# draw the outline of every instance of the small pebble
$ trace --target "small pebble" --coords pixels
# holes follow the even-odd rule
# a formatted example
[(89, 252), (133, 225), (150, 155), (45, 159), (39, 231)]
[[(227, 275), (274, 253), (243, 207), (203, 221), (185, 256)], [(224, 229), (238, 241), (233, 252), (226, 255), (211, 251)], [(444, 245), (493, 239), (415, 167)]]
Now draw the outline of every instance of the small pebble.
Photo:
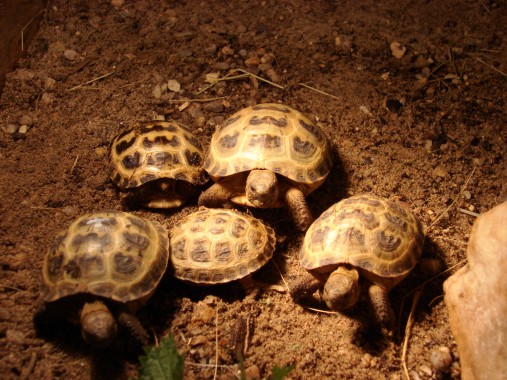
[(260, 370), (258, 366), (254, 364), (245, 369), (244, 376), (245, 374), (245, 379), (250, 380), (252, 380), (257, 379), (257, 380), (261, 379)]
[(203, 107), (206, 111), (212, 111), (210, 112), (220, 113), (224, 111), (224, 105), (219, 101), (214, 101), (206, 103), (205, 103)]
[(227, 55), (225, 56), (230, 56), (234, 55), (234, 50), (232, 48), (228, 46), (224, 46), (221, 50), (222, 54)]
[(152, 92), (153, 95), (155, 99), (159, 99), (160, 98), (162, 93), (161, 87), (158, 83), (154, 88)]
[(266, 71), (266, 74), (271, 81), (275, 83), (276, 83), (280, 82), (280, 78), (279, 76), (274, 69), (271, 68)]
[(167, 89), (173, 92), (179, 92), (181, 89), (181, 84), (177, 81), (173, 79), (169, 80), (168, 79), (167, 85)]
[(438, 348), (431, 351), (430, 358), (431, 363), (433, 368), (435, 372), (441, 374), (446, 373), (450, 370), (452, 363), (452, 358), (451, 353), (449, 348), (443, 346)]
[(76, 31), (76, 25), (74, 20), (68, 20), (64, 25), (64, 30), (72, 33)]
[(20, 345), (24, 344), (25, 340), (24, 334), (23, 333), (16, 330), (8, 329), (6, 332), (6, 337), (9, 342)]
[(28, 130), (28, 126), (26, 125), (21, 125), (18, 130), (18, 133), (21, 134), (26, 134)]
[(79, 54), (74, 50), (70, 49), (66, 49), (64, 52), (64, 56), (67, 60), (72, 61), (76, 60), (79, 56)]
[(18, 124), (21, 125), (25, 125), (29, 127), (33, 125), (33, 120), (31, 116), (27, 115), (22, 115), (18, 120)]
[(390, 44), (390, 48), (393, 56), (397, 59), (401, 59), (405, 54), (407, 49), (403, 45), (398, 42), (395, 41)]
[(202, 335), (198, 335), (191, 338), (189, 345), (192, 347), (205, 344), (208, 341), (206, 337)]
[(413, 63), (414, 67), (421, 69), (426, 67), (430, 65), (429, 61), (421, 55), (419, 55)]
[(40, 98), (41, 103), (44, 104), (51, 104), (53, 101), (53, 95), (49, 94), (46, 91)]
[(253, 57), (247, 58), (244, 62), (246, 66), (256, 67), (261, 63), (259, 58), (255, 56)]
[(192, 322), (199, 321), (201, 321), (205, 323), (208, 323), (214, 315), (215, 312), (214, 309), (203, 302), (198, 302), (198, 303), (195, 308), (191, 318)]
[(111, 0), (111, 5), (117, 8), (122, 7), (124, 5), (125, 1), (126, 0)]
[(425, 365), (423, 365), (419, 367), (420, 372), (421, 372), (427, 375), (427, 376), (431, 376), (433, 373), (430, 367)]
[(439, 177), (443, 178), (447, 177), (447, 172), (443, 167), (439, 165), (433, 171), (434, 174)]
[(47, 89), (51, 89), (55, 87), (56, 81), (55, 79), (49, 77), (45, 79), (44, 84), (44, 88)]
[(98, 157), (102, 157), (106, 155), (107, 151), (107, 148), (103, 147), (98, 147), (96, 148), (95, 149), (95, 153)]
[(352, 47), (352, 37), (343, 35), (338, 35), (340, 36), (335, 37), (335, 46), (344, 51), (350, 51), (350, 50)]
[(11, 318), (11, 314), (9, 310), (7, 308), (1, 307), (0, 308), (0, 321), (5, 321), (10, 319)]
[(203, 116), (198, 116), (195, 120), (195, 125), (201, 129), (203, 128), (206, 123), (206, 118)]
[(272, 64), (275, 62), (275, 56), (273, 54), (267, 53), (268, 54), (264, 54), (261, 58), (261, 63), (265, 63)]
[(425, 145), (425, 150), (427, 153), (431, 153), (432, 149), (432, 140), (426, 140)]
[(470, 191), (466, 190), (464, 192), (463, 190), (463, 195), (465, 199), (470, 200), (472, 196), (471, 195)]
[(7, 124), (6, 126), (2, 126), (2, 130), (6, 133), (11, 134), (16, 133), (18, 130), (19, 126), (15, 124)]
[(228, 70), (230, 68), (230, 64), (227, 62), (216, 62), (213, 64), (213, 68), (219, 70)]

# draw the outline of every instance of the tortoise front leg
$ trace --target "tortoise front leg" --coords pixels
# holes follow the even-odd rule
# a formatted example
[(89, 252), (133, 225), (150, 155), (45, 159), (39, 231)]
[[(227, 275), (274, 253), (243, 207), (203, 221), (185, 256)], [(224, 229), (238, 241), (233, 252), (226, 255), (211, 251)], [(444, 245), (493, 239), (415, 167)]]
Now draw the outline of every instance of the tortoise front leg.
[(119, 324), (127, 329), (132, 336), (143, 346), (147, 346), (150, 342), (150, 337), (148, 333), (137, 317), (128, 311), (123, 309), (118, 312), (117, 319)]
[(390, 304), (388, 297), (388, 291), (384, 288), (380, 286), (375, 284), (371, 284), (368, 289), (368, 293), (376, 320), (380, 324), (382, 328), (388, 330), (386, 331), (391, 331), (394, 326), (395, 316)]
[(305, 197), (302, 191), (294, 187), (291, 187), (286, 191), (285, 196), (285, 201), (292, 219), (294, 220), (296, 227), (300, 232), (305, 232), (309, 227), (312, 223), (314, 219), (306, 201)]
[(230, 199), (234, 196), (233, 191), (228, 188), (220, 183), (216, 183), (206, 190), (199, 196), (198, 203), (199, 206), (204, 206), (210, 208), (217, 208), (221, 207)]
[(292, 297), (296, 303), (300, 303), (305, 300), (312, 299), (314, 294), (322, 285), (322, 283), (314, 277), (308, 273), (302, 275), (290, 285), (290, 293)]

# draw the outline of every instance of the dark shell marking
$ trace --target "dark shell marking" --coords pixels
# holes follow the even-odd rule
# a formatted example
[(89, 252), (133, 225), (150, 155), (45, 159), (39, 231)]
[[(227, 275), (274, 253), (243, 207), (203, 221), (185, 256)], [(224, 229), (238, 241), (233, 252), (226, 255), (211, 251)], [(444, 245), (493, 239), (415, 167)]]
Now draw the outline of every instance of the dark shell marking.
[(275, 247), (275, 236), (273, 230), (250, 216), (233, 210), (203, 209), (187, 216), (178, 226), (174, 227), (170, 234), (171, 258), (175, 276), (180, 279), (194, 282), (211, 284), (231, 281), (239, 279), (258, 269), (271, 258)]
[(44, 260), (43, 273), (42, 294), (44, 301), (48, 302), (79, 293), (89, 293), (122, 302), (127, 302), (141, 298), (147, 295), (156, 287), (167, 267), (169, 252), (167, 231), (158, 223), (142, 219), (134, 215), (118, 211), (108, 211), (85, 215), (75, 220), (67, 229), (57, 236)]
[(307, 194), (316, 189), (324, 180), (329, 173), (332, 165), (332, 156), (330, 146), (325, 137), (316, 125), (301, 113), (285, 105), (273, 104), (262, 104), (240, 110), (218, 127), (212, 138), (209, 150), (204, 161), (204, 169), (217, 181), (220, 177), (230, 176), (254, 169), (267, 169), (283, 176), (294, 182)]
[(204, 158), (203, 148), (198, 139), (185, 127), (173, 121), (169, 122), (155, 121), (157, 122), (146, 123), (121, 133), (113, 140), (110, 152), (110, 159), (113, 169), (111, 176), (112, 181), (122, 190), (138, 187), (148, 182), (163, 178), (184, 180), (196, 185), (204, 184), (208, 178), (202, 167)]
[(332, 206), (321, 215), (312, 225), (307, 232), (300, 255), (301, 264), (308, 270), (331, 270), (339, 264), (347, 264), (357, 267), (366, 272), (372, 273), (375, 280), (380, 282), (382, 277), (391, 279), (382, 285), (389, 287), (396, 283), (397, 278), (403, 278), (416, 264), (422, 252), (424, 237), (421, 224), (409, 211), (405, 210), (395, 203), (386, 199), (370, 194), (356, 196), (343, 200)]

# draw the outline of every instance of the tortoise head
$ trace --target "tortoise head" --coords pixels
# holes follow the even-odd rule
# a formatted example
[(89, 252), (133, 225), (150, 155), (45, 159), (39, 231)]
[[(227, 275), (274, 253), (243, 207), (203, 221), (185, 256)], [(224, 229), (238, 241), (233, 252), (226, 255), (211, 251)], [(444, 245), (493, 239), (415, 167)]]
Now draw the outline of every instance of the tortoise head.
[(197, 187), (184, 180), (178, 180), (170, 178), (161, 178), (146, 183), (139, 187), (133, 190), (133, 202), (148, 208), (165, 209), (179, 207), (186, 203), (187, 199), (196, 196), (197, 192)]
[(275, 204), (279, 195), (279, 188), (277, 179), (275, 174), (268, 170), (252, 170), (247, 178), (245, 191), (248, 201), (257, 207), (269, 207)]
[(353, 268), (348, 268), (344, 266), (339, 266), (335, 271), (331, 273), (327, 281), (324, 286), (323, 293), (323, 298), (327, 305), (332, 310), (343, 310), (352, 307), (358, 300), (360, 291), (359, 284), (359, 275), (357, 270)]
[(105, 348), (110, 344), (117, 334), (117, 324), (115, 319), (105, 304), (99, 301), (87, 303), (83, 306), (80, 317), (81, 333), (84, 340), (91, 345), (98, 348)]

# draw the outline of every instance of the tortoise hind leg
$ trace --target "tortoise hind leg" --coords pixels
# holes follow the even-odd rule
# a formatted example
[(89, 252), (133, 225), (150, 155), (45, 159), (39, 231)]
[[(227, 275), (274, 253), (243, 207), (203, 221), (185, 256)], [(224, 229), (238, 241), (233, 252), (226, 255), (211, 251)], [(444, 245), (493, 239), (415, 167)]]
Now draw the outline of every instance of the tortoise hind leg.
[(218, 208), (223, 206), (234, 194), (231, 190), (219, 183), (216, 183), (206, 190), (199, 196), (198, 203), (199, 206), (203, 206), (211, 208)]
[(129, 331), (129, 333), (143, 346), (147, 346), (150, 342), (150, 337), (148, 333), (141, 323), (138, 318), (131, 313), (126, 310), (119, 310), (117, 317), (118, 323)]
[(296, 225), (296, 227), (299, 231), (304, 232), (307, 230), (313, 221), (313, 217), (307, 203), (303, 192), (293, 186), (286, 191), (285, 196), (285, 200), (290, 214)]

